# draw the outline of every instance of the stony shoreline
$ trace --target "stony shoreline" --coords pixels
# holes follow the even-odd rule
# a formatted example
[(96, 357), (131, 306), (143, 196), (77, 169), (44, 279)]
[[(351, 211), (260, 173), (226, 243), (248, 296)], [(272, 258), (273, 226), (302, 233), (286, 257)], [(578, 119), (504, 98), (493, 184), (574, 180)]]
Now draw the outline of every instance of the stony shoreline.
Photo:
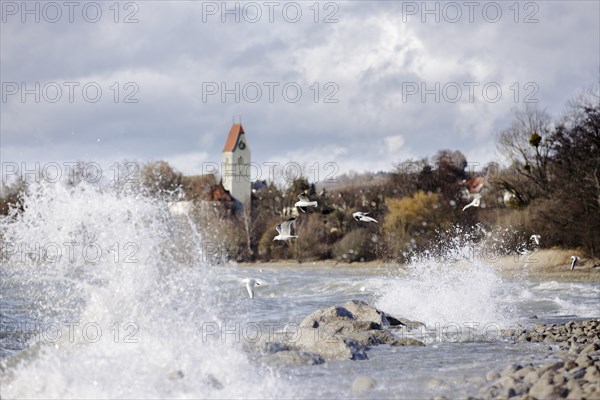
[[(504, 338), (512, 338), (517, 342), (548, 343), (548, 349), (543, 362), (510, 364), (502, 370), (492, 370), (483, 376), (477, 377), (480, 399), (572, 399), (600, 399), (600, 320), (583, 320), (557, 324), (537, 324), (527, 329), (501, 331)], [(261, 361), (274, 366), (283, 367), (295, 365), (316, 365), (335, 360), (368, 360), (368, 349), (374, 346), (384, 345), (393, 346), (426, 346), (423, 342), (414, 339), (397, 337), (400, 333), (417, 329), (422, 323), (392, 316), (361, 301), (351, 300), (340, 306), (333, 306), (317, 310), (306, 317), (299, 325), (299, 330), (291, 337), (283, 333), (271, 341), (256, 344), (253, 350), (258, 352)], [(353, 391), (361, 392), (370, 389), (374, 384), (370, 376), (360, 376), (353, 386)], [(438, 400), (447, 399), (439, 395)]]
[(538, 365), (524, 363), (508, 365), (502, 372), (490, 371), (486, 376), (487, 384), (479, 390), (484, 399), (499, 398), (532, 399), (600, 399), (600, 320), (587, 320), (577, 322), (571, 321), (564, 324), (540, 325), (534, 325), (531, 329), (514, 332), (515, 340), (522, 342), (542, 342), (550, 344), (558, 344), (558, 348), (550, 347), (548, 353), (548, 362)]

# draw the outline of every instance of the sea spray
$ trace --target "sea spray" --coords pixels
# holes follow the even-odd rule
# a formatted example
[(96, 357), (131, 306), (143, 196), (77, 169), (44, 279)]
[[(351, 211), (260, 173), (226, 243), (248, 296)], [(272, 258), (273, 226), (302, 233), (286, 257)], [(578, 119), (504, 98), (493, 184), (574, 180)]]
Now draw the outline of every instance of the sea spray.
[[(177, 252), (179, 241), (192, 239), (182, 236), (165, 203), (142, 195), (84, 184), (74, 186), (42, 184), (30, 184), (22, 201), (23, 211), (3, 220), (0, 225), (3, 245), (2, 274), (2, 314), (17, 328), (25, 321), (31, 326), (28, 347), (4, 363), (1, 396), (7, 398), (43, 398), (274, 397), (282, 395), (268, 371), (250, 363), (240, 344), (234, 340), (223, 341), (204, 335), (201, 328), (206, 322), (218, 321), (221, 310), (215, 302), (214, 268), (202, 264), (201, 244), (195, 247), (193, 263), (181, 264)], [(17, 311), (13, 304), (22, 304)]]
[(509, 293), (513, 284), (506, 284), (497, 272), (490, 266), (505, 249), (500, 235), (489, 233), (483, 228), (479, 226), (468, 233), (457, 227), (446, 234), (437, 249), (413, 255), (406, 271), (390, 280), (387, 286), (377, 298), (377, 306), (393, 314), (425, 322), (431, 328), (447, 325), (468, 326), (478, 329), (491, 326), (504, 328), (514, 324), (518, 317), (515, 312)]

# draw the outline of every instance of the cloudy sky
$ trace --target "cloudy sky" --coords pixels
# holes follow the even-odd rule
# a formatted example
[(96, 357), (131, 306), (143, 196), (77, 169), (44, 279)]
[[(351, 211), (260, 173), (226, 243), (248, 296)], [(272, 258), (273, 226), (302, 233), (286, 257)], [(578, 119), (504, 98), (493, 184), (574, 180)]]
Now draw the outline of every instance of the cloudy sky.
[(600, 75), (600, 10), (598, 1), (476, 2), (338, 1), (259, 2), (142, 1), (52, 2), (2, 1), (1, 36), (1, 159), (4, 166), (14, 162), (29, 168), (33, 163), (92, 161), (105, 165), (126, 160), (166, 160), (185, 174), (199, 174), (212, 163), (220, 163), (220, 154), (233, 119), (241, 116), (254, 162), (260, 164), (298, 162), (313, 170), (310, 176), (320, 178), (334, 172), (390, 170), (395, 162), (431, 155), (441, 148), (460, 149), (471, 163), (484, 164), (496, 158), (495, 135), (509, 124), (512, 109), (534, 102), (554, 116), (563, 113), (566, 101), (581, 89), (598, 84)]

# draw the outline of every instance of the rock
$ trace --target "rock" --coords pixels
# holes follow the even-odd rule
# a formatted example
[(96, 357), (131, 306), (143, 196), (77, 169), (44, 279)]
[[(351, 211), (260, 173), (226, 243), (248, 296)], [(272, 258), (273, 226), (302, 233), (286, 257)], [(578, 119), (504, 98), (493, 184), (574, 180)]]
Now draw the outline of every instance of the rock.
[(351, 320), (355, 318), (346, 308), (342, 307), (329, 307), (324, 309), (320, 309), (314, 312), (308, 316), (301, 322), (300, 326), (310, 328), (318, 328), (322, 323), (329, 322), (335, 320), (344, 319)]
[(304, 327), (299, 329), (295, 336), (284, 338), (284, 343), (292, 348), (297, 348), (304, 351), (314, 352), (323, 357), (326, 361), (333, 360), (358, 360), (367, 359), (366, 350), (366, 346), (362, 345), (355, 340), (346, 337), (334, 335), (321, 329), (309, 328)]
[(497, 382), (501, 387), (505, 388), (512, 387), (516, 384), (516, 380), (513, 377), (509, 376), (502, 376)]
[(383, 344), (393, 345), (397, 345), (398, 340), (394, 335), (387, 331), (379, 330), (363, 330), (361, 331), (350, 331), (343, 333), (345, 336), (355, 340), (362, 345), (369, 346), (373, 346)]
[(600, 349), (600, 344), (599, 344), (596, 342), (594, 342), (585, 347), (581, 352), (582, 353), (588, 355)]
[(524, 382), (527, 383), (532, 384), (539, 380), (541, 373), (535, 370), (531, 372), (524, 377)]
[[(600, 358), (599, 321), (584, 321), (578, 322), (570, 321), (563, 325), (536, 325), (530, 330), (520, 330), (515, 332), (515, 340), (525, 342), (550, 342), (559, 341), (558, 346), (549, 347), (548, 362), (541, 365), (534, 365), (530, 364), (522, 368), (518, 364), (509, 365), (503, 370), (501, 375), (491, 370), (486, 376), (489, 387), (480, 388), (480, 393), (485, 393), (485, 397), (498, 398), (508, 398), (513, 397), (538, 399), (547, 398), (600, 398)], [(556, 361), (557, 356), (560, 361)]]
[(370, 321), (359, 321), (352, 319), (338, 318), (340, 319), (327, 318), (318, 322), (314, 320), (312, 328), (317, 328), (326, 331), (330, 333), (348, 336), (354, 333), (359, 332), (373, 330), (381, 330), (381, 326)]
[(566, 381), (566, 379), (562, 373), (557, 373), (553, 378), (553, 383), (558, 386), (562, 386)]
[(582, 379), (586, 372), (586, 368), (585, 367), (581, 367), (571, 372), (571, 378), (577, 380)]
[(591, 383), (596, 381), (596, 383), (600, 382), (600, 372), (597, 366), (591, 365), (586, 368), (586, 371), (584, 377), (583, 375), (583, 379)]
[(391, 343), (389, 343), (393, 346), (426, 346), (423, 342), (413, 338), (398, 338), (400, 339), (396, 339)]
[(569, 380), (567, 383), (566, 387), (569, 391), (569, 393), (567, 397), (567, 399), (579, 399), (583, 398), (583, 390), (579, 384), (576, 380)]
[(266, 356), (265, 360), (268, 364), (280, 367), (303, 365), (316, 365), (323, 364), (325, 361), (323, 357), (318, 354), (314, 353), (291, 350), (285, 350)]
[(544, 342), (556, 342), (557, 340), (554, 334), (549, 334), (544, 338)]
[(595, 361), (588, 355), (583, 353), (579, 355), (575, 361), (577, 365), (581, 366), (582, 367), (587, 367), (593, 365), (593, 361)]
[(361, 321), (371, 321), (383, 327), (405, 327), (410, 330), (424, 326), (423, 323), (402, 318), (396, 318), (374, 307), (373, 307), (362, 301), (356, 300), (352, 300), (345, 303), (343, 307), (353, 314), (355, 319)]
[(391, 319), (394, 323), (394, 325), (400, 325), (399, 321), (392, 317), (388, 316), (382, 311), (375, 308), (362, 301), (356, 300), (352, 300), (345, 303), (342, 307), (347, 310), (353, 315), (356, 320), (363, 321), (370, 321), (377, 324), (381, 326), (389, 326), (393, 324), (388, 320)]
[(486, 375), (486, 379), (488, 382), (495, 381), (500, 378), (500, 374), (497, 371), (493, 370), (491, 371), (489, 371)]
[(522, 366), (517, 364), (513, 364), (508, 366), (502, 371), (501, 375), (504, 376), (510, 376), (515, 372), (523, 368), (522, 367)]
[(514, 388), (515, 387), (504, 387), (504, 389), (502, 393), (502, 397), (506, 398), (510, 398), (516, 396), (517, 394), (517, 393)]
[(544, 372), (550, 371), (554, 372), (558, 370), (564, 366), (564, 362), (563, 361), (559, 361), (551, 364), (546, 365), (541, 367), (540, 370), (541, 373), (546, 373)]
[(533, 371), (534, 371), (534, 369), (532, 365), (528, 365), (516, 371), (513, 375), (515, 378), (520, 380), (524, 379), (527, 375)]
[(362, 360), (367, 359), (366, 350), (371, 346), (386, 344), (392, 346), (424, 346), (423, 342), (410, 338), (399, 338), (383, 326), (395, 326), (398, 320), (364, 302), (353, 300), (345, 304), (352, 312), (345, 307), (335, 306), (317, 310), (306, 317), (295, 332), (277, 332), (271, 341), (261, 341), (257, 343), (247, 344), (248, 349), (261, 353), (267, 362), (280, 365), (315, 365), (332, 360)]
[(566, 360), (564, 365), (564, 369), (567, 371), (571, 371), (572, 369), (577, 368), (577, 364), (572, 360)]
[(363, 375), (358, 377), (353, 381), (352, 386), (352, 390), (355, 392), (365, 392), (370, 390), (376, 387), (376, 381), (370, 377), (368, 376)]
[(584, 394), (584, 398), (594, 399), (598, 399), (600, 394), (599, 391), (598, 384), (599, 383), (595, 382), (593, 383), (589, 383), (582, 386), (582, 387)]
[(552, 397), (555, 391), (554, 387), (550, 379), (544, 379), (540, 378), (529, 390), (529, 395), (535, 398), (540, 399), (546, 399)]
[(272, 354), (278, 352), (290, 350), (289, 346), (281, 342), (258, 342), (258, 343), (255, 347), (257, 350), (263, 353)]

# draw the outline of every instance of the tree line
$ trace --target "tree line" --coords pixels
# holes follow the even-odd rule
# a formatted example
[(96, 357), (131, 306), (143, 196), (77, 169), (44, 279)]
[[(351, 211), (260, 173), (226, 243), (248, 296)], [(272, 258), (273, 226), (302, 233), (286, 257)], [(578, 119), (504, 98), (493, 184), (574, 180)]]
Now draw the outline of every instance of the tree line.
[[(187, 200), (195, 204), (190, 215), (208, 240), (213, 240), (223, 248), (229, 259), (241, 261), (296, 259), (300, 261), (334, 259), (347, 262), (366, 261), (375, 259), (405, 261), (415, 254), (440, 250), (444, 242), (458, 231), (501, 238), (502, 251), (509, 253), (527, 241), (532, 234), (540, 234), (542, 247), (577, 248), (589, 256), (597, 257), (600, 251), (600, 101), (597, 89), (581, 93), (567, 104), (567, 109), (563, 116), (554, 118), (540, 108), (530, 106), (514, 111), (511, 124), (497, 135), (497, 148), (504, 161), (489, 164), (479, 171), (470, 170), (465, 156), (459, 150), (441, 149), (431, 156), (416, 160), (405, 160), (394, 165), (391, 171), (356, 173), (340, 176), (337, 184), (310, 183), (307, 177), (299, 177), (283, 187), (272, 182), (254, 183), (250, 207), (239, 208), (214, 177), (185, 177), (164, 161), (150, 162), (141, 167), (139, 190), (149, 196), (162, 198), (168, 201)], [(291, 243), (274, 242), (275, 227), (288, 217), (299, 193), (305, 193), (320, 205), (296, 220), (298, 237)], [(26, 189), (27, 182), (18, 181), (3, 188), (0, 200), (0, 214), (8, 214), (10, 209), (18, 208), (19, 198)], [(462, 211), (463, 206), (473, 199), (467, 184), (480, 177), (482, 206)], [(354, 211), (368, 211), (379, 223), (360, 223), (351, 218)]]

